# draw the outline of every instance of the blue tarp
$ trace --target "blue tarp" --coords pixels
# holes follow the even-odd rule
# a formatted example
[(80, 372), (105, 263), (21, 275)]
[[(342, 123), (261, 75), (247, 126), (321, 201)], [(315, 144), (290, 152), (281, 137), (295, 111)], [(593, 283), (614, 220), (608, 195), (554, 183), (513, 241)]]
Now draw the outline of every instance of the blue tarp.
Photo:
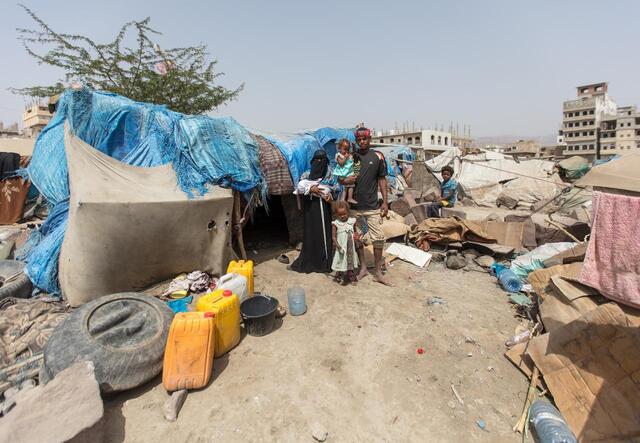
[(325, 127), (312, 131), (305, 132), (283, 141), (276, 136), (265, 135), (282, 153), (289, 165), (289, 169), (294, 183), (298, 182), (302, 174), (310, 168), (310, 162), (313, 155), (316, 150), (325, 150), (330, 160), (331, 166), (335, 166), (336, 142), (341, 139), (348, 139), (351, 143), (355, 142), (354, 129), (337, 129)]
[[(50, 204), (50, 215), (40, 229), (31, 235), (22, 256), (27, 262), (26, 272), (36, 287), (53, 294), (60, 294), (57, 271), (60, 251), (67, 223), (69, 195), (68, 174), (64, 141), (64, 124), (68, 123), (72, 132), (87, 143), (102, 152), (126, 164), (149, 167), (170, 163), (175, 171), (179, 186), (190, 197), (204, 194), (208, 183), (229, 187), (244, 192), (257, 188), (264, 203), (267, 192), (266, 184), (259, 166), (259, 149), (252, 135), (232, 118), (212, 118), (204, 116), (189, 116), (173, 112), (162, 106), (137, 102), (111, 93), (82, 89), (65, 91), (58, 104), (58, 110), (36, 141), (31, 162), (26, 172), (33, 183)], [(308, 168), (314, 152), (319, 149), (326, 150), (332, 166), (335, 166), (336, 142), (344, 138), (354, 143), (354, 130), (325, 127), (284, 139), (266, 136), (284, 154), (295, 184)], [(392, 181), (396, 174), (393, 163), (387, 160), (387, 168)]]
[(83, 89), (65, 91), (59, 102), (57, 112), (36, 141), (31, 162), (26, 171), (29, 177), (51, 206), (50, 215), (40, 230), (30, 237), (25, 258), (27, 262), (26, 272), (36, 286), (50, 293), (60, 293), (57, 277), (58, 260), (67, 220), (69, 191), (68, 174), (64, 141), (64, 123), (68, 123), (72, 132), (87, 143), (102, 152), (126, 164), (148, 167), (171, 163), (176, 173), (179, 186), (190, 197), (204, 194), (208, 183), (217, 184), (245, 192), (257, 188), (264, 199), (267, 191), (259, 166), (258, 147), (250, 133), (232, 118), (211, 118), (203, 116), (188, 116), (170, 111), (166, 107), (138, 102), (110, 93)]

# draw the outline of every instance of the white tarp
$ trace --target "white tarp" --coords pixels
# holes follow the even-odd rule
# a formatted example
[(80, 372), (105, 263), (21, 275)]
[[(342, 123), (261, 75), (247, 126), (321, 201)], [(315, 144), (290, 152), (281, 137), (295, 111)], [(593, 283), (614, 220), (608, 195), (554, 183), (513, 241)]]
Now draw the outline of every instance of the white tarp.
[(465, 195), (471, 198), (480, 206), (495, 206), (497, 197), (503, 192), (507, 192), (512, 198), (528, 203), (533, 203), (553, 197), (561, 188), (562, 183), (559, 177), (553, 174), (554, 162), (534, 159), (517, 161), (507, 158), (485, 161), (471, 161), (465, 156), (457, 179)]
[(640, 153), (632, 153), (594, 167), (582, 178), (576, 184), (584, 186), (591, 186), (618, 189), (640, 193)]
[(435, 172), (440, 172), (443, 166), (449, 165), (453, 162), (454, 171), (457, 171), (459, 168), (461, 152), (459, 148), (453, 147), (447, 150), (432, 159), (425, 161), (429, 169)]

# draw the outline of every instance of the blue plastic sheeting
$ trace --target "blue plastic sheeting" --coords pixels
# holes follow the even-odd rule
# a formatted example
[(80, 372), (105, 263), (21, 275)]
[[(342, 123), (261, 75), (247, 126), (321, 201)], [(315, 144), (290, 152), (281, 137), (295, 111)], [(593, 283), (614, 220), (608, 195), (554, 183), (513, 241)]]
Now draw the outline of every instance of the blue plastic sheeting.
[(68, 175), (64, 142), (64, 125), (67, 121), (73, 133), (98, 150), (126, 164), (148, 167), (171, 163), (181, 189), (190, 196), (204, 194), (208, 183), (226, 186), (244, 192), (258, 188), (262, 197), (266, 196), (266, 184), (259, 169), (258, 148), (248, 131), (231, 118), (214, 119), (202, 116), (188, 116), (170, 111), (166, 107), (138, 102), (110, 93), (83, 89), (65, 91), (58, 104), (58, 110), (36, 141), (31, 162), (27, 169), (28, 177), (51, 205), (50, 215), (39, 231), (33, 234), (28, 243), (31, 249), (26, 252), (26, 271), (35, 286), (53, 294), (60, 293), (57, 278), (58, 258), (66, 226), (69, 194)]
[[(280, 150), (287, 161), (294, 183), (298, 182), (303, 173), (310, 169), (310, 162), (314, 152), (320, 149), (325, 150), (329, 158), (331, 171), (335, 165), (335, 156), (337, 152), (337, 142), (344, 138), (355, 144), (355, 129), (339, 129), (326, 127), (311, 131), (307, 131), (289, 138), (276, 135), (263, 133), (262, 135), (271, 141)], [(387, 166), (388, 178), (393, 188), (397, 176), (400, 172), (395, 162), (391, 161), (401, 153), (406, 161), (416, 159), (411, 149), (402, 145), (393, 145), (395, 146), (375, 147), (371, 148), (380, 152), (385, 156)]]
[(394, 146), (375, 147), (371, 148), (382, 153), (385, 157), (387, 164), (387, 168), (389, 176), (396, 177), (400, 172), (399, 168), (397, 167), (397, 163), (392, 160), (400, 158), (400, 154), (403, 160), (411, 161), (415, 160), (415, 156), (413, 152), (409, 147), (401, 145), (392, 145)]
[[(226, 117), (213, 119), (205, 116), (189, 116), (179, 120), (179, 149), (187, 153), (186, 158), (195, 165), (195, 169), (185, 168), (192, 176), (183, 182), (204, 193), (206, 183), (215, 183), (241, 191), (248, 191), (261, 185), (262, 196), (266, 198), (266, 185), (263, 181), (258, 158), (259, 148), (251, 134), (231, 117)], [(177, 168), (174, 160), (174, 167), (179, 177), (181, 168)]]
[(292, 178), (294, 183), (298, 182), (302, 174), (310, 169), (310, 162), (313, 155), (316, 150), (325, 150), (330, 160), (331, 166), (335, 166), (336, 142), (343, 138), (348, 139), (351, 143), (355, 142), (354, 129), (345, 129), (321, 128), (314, 131), (309, 131), (294, 136), (286, 140), (276, 136), (265, 134), (265, 137), (275, 145), (282, 153), (288, 163)]

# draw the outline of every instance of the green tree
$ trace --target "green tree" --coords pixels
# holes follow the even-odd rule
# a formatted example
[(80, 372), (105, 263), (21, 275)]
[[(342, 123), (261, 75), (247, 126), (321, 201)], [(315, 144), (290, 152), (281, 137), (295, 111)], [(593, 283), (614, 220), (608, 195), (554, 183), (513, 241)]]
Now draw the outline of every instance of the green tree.
[[(85, 36), (56, 32), (31, 10), (24, 5), (20, 5), (37, 25), (37, 29), (18, 28), (19, 38), (27, 52), (40, 63), (61, 68), (65, 73), (64, 79), (51, 86), (37, 86), (11, 89), (13, 93), (34, 97), (48, 97), (62, 92), (65, 87), (63, 82), (69, 83), (76, 81), (94, 89), (109, 91), (140, 101), (166, 105), (174, 111), (189, 114), (202, 114), (237, 98), (244, 85), (232, 91), (215, 83), (223, 73), (215, 71), (217, 60), (207, 61), (208, 54), (206, 45), (168, 49), (163, 49), (152, 41), (152, 37), (161, 34), (150, 27), (150, 17), (140, 21), (131, 21), (122, 26), (112, 42), (97, 43)], [(130, 32), (135, 33), (136, 46), (128, 47), (125, 42)]]

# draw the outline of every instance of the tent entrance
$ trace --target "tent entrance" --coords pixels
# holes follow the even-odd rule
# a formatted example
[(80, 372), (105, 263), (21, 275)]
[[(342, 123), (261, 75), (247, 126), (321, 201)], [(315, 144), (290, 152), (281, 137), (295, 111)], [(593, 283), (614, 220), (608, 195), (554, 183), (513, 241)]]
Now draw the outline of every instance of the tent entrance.
[(248, 220), (243, 230), (243, 235), (247, 258), (259, 262), (268, 260), (290, 249), (290, 239), (285, 208), (287, 201), (283, 206), (283, 200), (289, 199), (289, 196), (280, 196), (270, 195), (268, 201), (268, 213), (264, 206), (255, 209), (252, 219)]

